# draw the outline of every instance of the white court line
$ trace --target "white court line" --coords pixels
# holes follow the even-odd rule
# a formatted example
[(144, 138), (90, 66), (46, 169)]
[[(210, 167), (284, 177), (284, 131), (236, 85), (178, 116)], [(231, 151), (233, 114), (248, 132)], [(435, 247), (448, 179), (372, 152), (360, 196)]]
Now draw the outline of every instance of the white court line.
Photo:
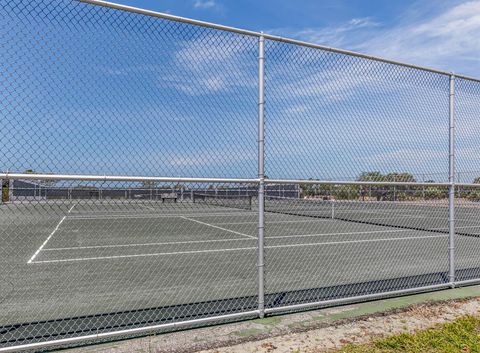
[(150, 210), (154, 211), (156, 210), (152, 207), (146, 205), (140, 204), (139, 205)]
[(250, 235), (235, 231), (225, 228), (217, 226), (207, 223), (193, 219), (183, 216), (180, 217), (180, 218), (194, 222), (204, 225), (214, 228), (240, 235), (244, 236), (249, 238), (256, 239), (256, 237)]
[(66, 218), (66, 216), (64, 216), (60, 221), (55, 228), (43, 243), (37, 250), (32, 257), (28, 260), (27, 264), (29, 264), (33, 262), (33, 261), (43, 248), (48, 242), (54, 234), (59, 228), (60, 226)]
[[(68, 219), (74, 220), (104, 220), (127, 219), (147, 219), (187, 217), (193, 217), (197, 218), (208, 217), (222, 217), (241, 216), (246, 216), (244, 215), (253, 216), (257, 213), (247, 212), (249, 213), (239, 212), (234, 213), (213, 213), (203, 214), (199, 213), (185, 214), (171, 214), (165, 215), (151, 214), (134, 215), (130, 214), (118, 215), (109, 215), (101, 216), (103, 215), (93, 216), (73, 216)], [(325, 222), (329, 222), (334, 221), (343, 222), (343, 220), (336, 218), (333, 219), (329, 218), (319, 219), (313, 220), (300, 220), (280, 221), (276, 222), (267, 220), (266, 223), (291, 223), (300, 222), (304, 223)], [(436, 218), (445, 219), (442, 217), (433, 217), (418, 215), (413, 215), (409, 216), (404, 215), (395, 217), (397, 218), (419, 218), (438, 219)], [(224, 225), (233, 224), (231, 225), (240, 224), (257, 224), (256, 220), (255, 222), (228, 222), (214, 223), (217, 224), (226, 224)], [(381, 217), (379, 218), (369, 218), (364, 221), (376, 221), (386, 219), (391, 219), (391, 217)], [(278, 216), (278, 218), (285, 218), (284, 214), (273, 213), (269, 212), (269, 219), (273, 216)], [(288, 216), (305, 218), (310, 216), (286, 215)], [(458, 221), (466, 220), (468, 219), (455, 219)], [(356, 222), (354, 219), (352, 222)], [(361, 223), (361, 220), (357, 221)], [(383, 226), (388, 226), (387, 224)]]
[[(135, 247), (161, 245), (175, 245), (186, 244), (209, 243), (236, 241), (241, 241), (256, 240), (257, 238), (248, 239), (242, 238), (234, 238), (230, 239), (213, 239), (209, 240), (168, 242), (139, 243), (127, 244), (101, 245), (55, 248), (44, 249), (43, 251), (53, 251), (72, 250), (91, 249), (110, 248), (131, 247)], [(353, 232), (331, 233), (298, 234), (293, 235), (273, 236), (265, 237), (269, 240), (292, 238), (322, 237), (345, 235), (370, 234), (381, 233), (392, 233), (413, 232), (417, 232), (417, 230), (407, 229), (395, 229), (391, 230), (379, 230), (373, 231)], [(436, 228), (435, 230), (447, 230), (447, 228)], [(414, 239), (418, 237), (410, 237)]]
[[(131, 247), (135, 247), (157, 245), (173, 245), (186, 244), (209, 243), (223, 242), (256, 240), (257, 238), (248, 239), (242, 238), (234, 238), (232, 239), (218, 239), (194, 241), (164, 242), (145, 243), (123, 244), (105, 245), (87, 246), (75, 247), (53, 248), (44, 249), (43, 251), (53, 251), (70, 250), (85, 249), (108, 248)], [(414, 232), (414, 230), (406, 229), (398, 229), (396, 230), (382, 230), (374, 231), (354, 232), (332, 233), (303, 234), (278, 236), (267, 236), (266, 238), (269, 240), (291, 238), (322, 237), (344, 235), (368, 234), (373, 233), (387, 233)]]
[[(133, 214), (104, 215), (100, 214), (96, 216), (85, 216), (77, 215), (69, 218), (72, 219), (96, 220), (109, 219), (122, 219), (126, 218), (131, 219), (141, 219), (164, 218), (189, 217), (201, 218), (204, 217), (221, 217), (244, 216), (255, 216), (259, 213), (251, 212), (232, 212), (230, 213), (196, 213), (174, 214), (165, 214), (161, 215), (157, 214), (143, 214), (139, 215)], [(275, 218), (296, 217), (306, 218), (311, 216), (305, 215), (290, 215), (266, 211), (271, 219), (273, 215)], [(443, 218), (441, 217), (432, 217), (417, 215), (403, 215), (401, 216), (397, 216), (397, 218), (411, 217), (418, 218)], [(325, 217), (322, 221), (321, 217), (317, 220), (311, 222), (327, 222), (333, 219)], [(380, 218), (368, 218), (371, 220), (392, 219), (389, 217), (382, 217)], [(282, 223), (292, 222), (299, 222), (301, 221), (282, 221)], [(304, 212), (315, 214), (315, 210), (310, 212)], [(302, 220), (301, 222), (308, 222), (310, 220)], [(236, 223), (222, 223), (225, 224), (236, 224)], [(335, 219), (333, 220), (342, 221), (339, 219)], [(251, 223), (257, 223), (256, 221)], [(248, 222), (245, 222), (246, 225)], [(240, 224), (244, 223), (237, 223)]]
[(212, 243), (220, 242), (241, 241), (251, 241), (257, 239), (236, 238), (231, 239), (215, 239), (209, 240), (189, 241), (167, 242), (142, 243), (124, 244), (107, 245), (85, 246), (73, 247), (55, 248), (51, 248), (45, 249), (42, 251), (53, 251), (85, 249), (108, 248), (132, 247), (136, 247), (158, 245), (170, 245), (189, 244)]
[[(183, 251), (175, 252), (149, 253), (145, 254), (123, 255), (82, 258), (63, 259), (55, 260), (45, 260), (32, 262), (33, 264), (48, 263), (75, 262), (95, 260), (101, 260), (125, 258), (148, 257), (178, 255), (207, 253), (228, 252), (252, 250), (256, 250), (258, 247), (247, 247), (243, 248), (216, 249), (204, 250)], [(448, 235), (443, 235), (439, 236), (412, 237), (396, 238), (372, 239), (363, 240), (345, 241), (334, 242), (312, 243), (281, 245), (265, 246), (266, 249), (286, 248), (297, 247), (315, 246), (324, 245), (328, 246), (333, 245), (349, 244), (374, 242), (391, 241), (395, 241), (430, 238), (448, 237)]]
[(73, 204), (68, 211), (68, 213), (72, 213), (71, 212), (75, 206), (77, 204)]

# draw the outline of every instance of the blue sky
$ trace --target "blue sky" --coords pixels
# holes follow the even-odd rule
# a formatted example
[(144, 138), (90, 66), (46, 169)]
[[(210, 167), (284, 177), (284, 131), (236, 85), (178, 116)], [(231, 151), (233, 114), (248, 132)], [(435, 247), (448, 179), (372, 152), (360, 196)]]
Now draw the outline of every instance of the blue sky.
[[(5, 45), (0, 46), (0, 74), (0, 110), (3, 122), (0, 137), (6, 152), (0, 155), (0, 170), (21, 171), (28, 169), (49, 173), (79, 174), (249, 178), (257, 176), (257, 150), (258, 44), (256, 38), (65, 0), (53, 3), (49, 0), (14, 2), (0, 0), (1, 36)], [(275, 41), (266, 42), (266, 174), (272, 178), (354, 179), (363, 171), (414, 173), (418, 179), (446, 181), (448, 173), (448, 76), (432, 73)], [(285, 36), (475, 76), (479, 76), (480, 1), (421, 1), (369, 1), (275, 2), (200, 0), (177, 2), (121, 0), (129, 5), (207, 21)], [(458, 172), (471, 173), (460, 180), (469, 181), (480, 174), (478, 139), (480, 102), (480, 84), (458, 80), (457, 137)]]
[(474, 76), (480, 76), (480, 9), (480, 1), (440, 0), (423, 0), (419, 1), (405, 0), (299, 0), (295, 1), (279, 0), (256, 1), (252, 0), (186, 0), (182, 1), (142, 0), (118, 0), (117, 2), (133, 6), (226, 25), (285, 36), (321, 44), (370, 54)]

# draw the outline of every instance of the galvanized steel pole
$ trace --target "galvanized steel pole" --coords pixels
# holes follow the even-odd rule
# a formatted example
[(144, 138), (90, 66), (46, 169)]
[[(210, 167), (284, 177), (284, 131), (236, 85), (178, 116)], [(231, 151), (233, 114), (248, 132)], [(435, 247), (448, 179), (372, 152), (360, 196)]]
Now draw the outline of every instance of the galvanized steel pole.
[(455, 196), (455, 109), (455, 77), (453, 73), (450, 77), (449, 109), (449, 184), (450, 182), (449, 191), (449, 245), (448, 249), (449, 253), (449, 281), (452, 287), (455, 285), (455, 242), (455, 204), (454, 200)]
[(264, 317), (265, 310), (264, 295), (264, 196), (265, 184), (264, 180), (265, 176), (264, 171), (264, 107), (265, 103), (264, 96), (264, 48), (265, 40), (263, 36), (259, 36), (259, 49), (258, 66), (259, 64), (258, 79), (259, 94), (258, 101), (258, 176), (259, 180), (258, 193), (258, 251), (257, 258), (258, 280), (258, 307), (260, 319)]

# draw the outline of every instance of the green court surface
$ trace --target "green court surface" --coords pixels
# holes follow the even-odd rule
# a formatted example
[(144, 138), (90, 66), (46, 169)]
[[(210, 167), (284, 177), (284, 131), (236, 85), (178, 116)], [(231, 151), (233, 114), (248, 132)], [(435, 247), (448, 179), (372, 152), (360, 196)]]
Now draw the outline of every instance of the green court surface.
[[(71, 327), (72, 319), (86, 332), (99, 326), (98, 319), (105, 315), (122, 327), (133, 327), (145, 323), (168, 322), (186, 317), (195, 318), (221, 313), (255, 309), (257, 288), (257, 248), (258, 216), (255, 208), (248, 210), (183, 202), (175, 203), (141, 202), (126, 203), (107, 201), (80, 201), (1, 204), (2, 253), (0, 271), (1, 281), (4, 285), (0, 291), (0, 326), (4, 329), (0, 335), (4, 343), (19, 335), (28, 340), (40, 339), (54, 328)], [(428, 231), (384, 226), (326, 218), (267, 212), (265, 222), (265, 283), (267, 307), (271, 307), (443, 283), (448, 280), (448, 234), (442, 231)], [(465, 280), (478, 274), (480, 237), (458, 235), (456, 239), (458, 276)], [(413, 210), (410, 216), (418, 218), (419, 214)], [(380, 209), (374, 217), (383, 215)], [(409, 216), (407, 209), (402, 215)]]

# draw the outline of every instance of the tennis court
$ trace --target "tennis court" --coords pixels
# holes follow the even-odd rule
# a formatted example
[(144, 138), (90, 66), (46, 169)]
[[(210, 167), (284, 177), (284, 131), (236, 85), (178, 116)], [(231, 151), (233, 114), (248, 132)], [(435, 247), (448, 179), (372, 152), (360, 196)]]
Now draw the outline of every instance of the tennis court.
[[(138, 201), (55, 201), (32, 203), (15, 203), (2, 205), (2, 224), (6, 229), (6, 255), (3, 259), (13, 271), (1, 271), (2, 282), (10, 285), (1, 289), (0, 318), (2, 325), (1, 342), (8, 343), (9, 337), (36, 340), (48, 335), (51, 330), (65, 334), (62, 330), (89, 332), (110, 328), (108, 318), (113, 316), (120, 327), (136, 327), (146, 323), (159, 323), (191, 317), (201, 317), (256, 308), (256, 273), (258, 218), (255, 200), (251, 205), (240, 199), (240, 204), (217, 204)], [(355, 221), (328, 217), (322, 213), (325, 203), (291, 200), (271, 202), (267, 200), (265, 217), (266, 305), (271, 307), (421, 286), (446, 282), (448, 269), (448, 237), (443, 205), (412, 205), (400, 203), (397, 207), (359, 210), (360, 203), (349, 203), (350, 212), (358, 217)], [(477, 273), (478, 259), (474, 251), (458, 260), (457, 278), (466, 279)], [(473, 207), (458, 210), (458, 224), (471, 232), (480, 228), (472, 214), (479, 211)], [(480, 237), (462, 235), (457, 237), (457, 247), (472, 250), (480, 245)], [(384, 226), (377, 224), (392, 219), (402, 220), (402, 225)], [(347, 214), (347, 208), (337, 203), (335, 207), (337, 216)], [(412, 229), (422, 225), (428, 230), (411, 229), (406, 226), (410, 220)], [(428, 211), (419, 212), (419, 207), (425, 207)]]
[(480, 281), (480, 176), (478, 127), (480, 79), (257, 32), (198, 21), (97, 0), (28, 1), (4, 1), (0, 7), (2, 30), (2, 115), (0, 168), (0, 352), (39, 349), (174, 330), (296, 311), (472, 284)]

